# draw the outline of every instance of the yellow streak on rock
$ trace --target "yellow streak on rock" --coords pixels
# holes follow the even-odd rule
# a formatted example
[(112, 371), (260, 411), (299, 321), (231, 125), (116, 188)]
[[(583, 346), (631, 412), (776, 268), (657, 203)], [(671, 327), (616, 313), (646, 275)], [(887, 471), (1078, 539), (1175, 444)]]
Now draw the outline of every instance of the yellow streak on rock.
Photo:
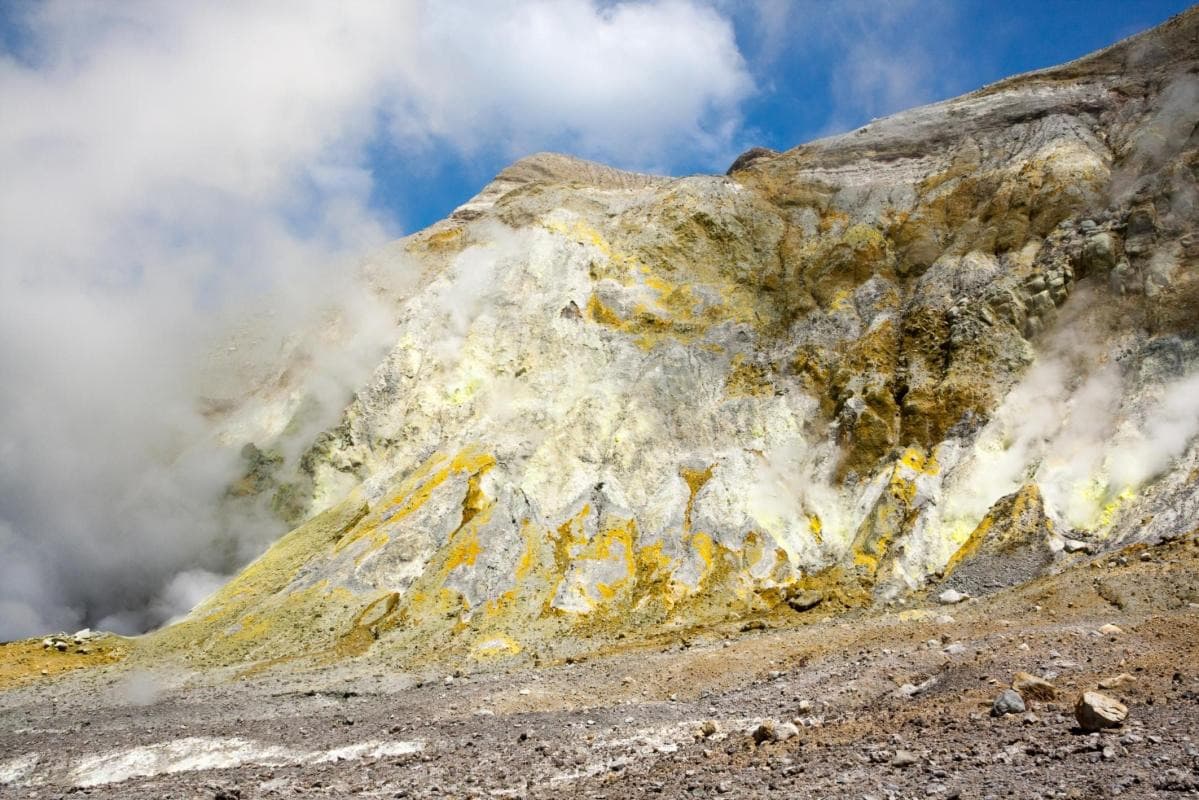
[(818, 544), (822, 544), (823, 540), (822, 536), (823, 524), (819, 515), (810, 512), (807, 516), (809, 531), (814, 540)]
[(516, 655), (520, 653), (522, 649), (521, 645), (507, 634), (499, 633), (490, 635), (476, 643), (471, 650), (471, 657), (477, 660), (485, 660), (508, 656)]
[(435, 490), (454, 474), (463, 472), (477, 474), (493, 466), (495, 462), (493, 455), (474, 447), (466, 447), (451, 458), (441, 453), (433, 455), (402, 480), (399, 486), (360, 524), (338, 542), (334, 552), (339, 552), (350, 545), (367, 537), (372, 537), (372, 547), (358, 557), (360, 561), (371, 551), (385, 546), (389, 540), (387, 533), (379, 527), (384, 524), (393, 525), (420, 509), (429, 499)]

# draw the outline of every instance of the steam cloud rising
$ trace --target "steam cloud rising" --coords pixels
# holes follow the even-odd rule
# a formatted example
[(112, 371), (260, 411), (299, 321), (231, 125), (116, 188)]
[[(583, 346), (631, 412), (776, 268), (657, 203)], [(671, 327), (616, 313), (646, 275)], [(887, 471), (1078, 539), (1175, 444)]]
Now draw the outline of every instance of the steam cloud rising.
[[(390, 315), (360, 284), (357, 258), (399, 232), (371, 204), (370, 148), (381, 139), (415, 159), (443, 147), (464, 155), (497, 146), (510, 156), (543, 147), (567, 148), (632, 167), (669, 167), (675, 153), (724, 155), (738, 124), (737, 107), (752, 88), (728, 21), (709, 8), (677, 0), (602, 7), (590, 0), (549, 3), (180, 3), (96, 4), (61, 1), (16, 9), (21, 45), (0, 61), (0, 376), (0, 639), (88, 624), (126, 631), (146, 630), (186, 610), (281, 531), (268, 517), (222, 517), (219, 501), (239, 469), (239, 442), (205, 416), (199, 397), (245, 397), (257, 391), (285, 358), (306, 359), (304, 392), (318, 397), (328, 425), (387, 343)], [(330, 308), (341, 329), (328, 338)]]

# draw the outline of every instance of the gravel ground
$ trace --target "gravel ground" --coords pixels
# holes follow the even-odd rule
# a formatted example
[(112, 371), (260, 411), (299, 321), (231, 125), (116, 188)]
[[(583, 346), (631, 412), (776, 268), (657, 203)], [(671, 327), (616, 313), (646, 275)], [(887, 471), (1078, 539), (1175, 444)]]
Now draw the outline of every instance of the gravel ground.
[[(744, 631), (738, 626), (705, 630), (568, 664), (452, 676), (399, 672), (370, 657), (317, 671), (281, 670), (238, 681), (228, 675), (99, 668), (47, 679), (0, 694), (0, 798), (83, 796), (128, 798), (473, 797), (1036, 798), (1199, 797), (1199, 546), (1194, 537), (1155, 549), (1139, 548), (987, 599), (820, 620), (796, 627)], [(1077, 692), (1125, 672), (1135, 680), (1108, 692), (1131, 708), (1125, 725), (1108, 733), (1080, 732), (1072, 710)], [(1060, 691), (1055, 701), (1027, 701), (1026, 713), (993, 717), (990, 704), (1021, 669), (1048, 678)], [(752, 732), (770, 719), (783, 740), (756, 742)]]

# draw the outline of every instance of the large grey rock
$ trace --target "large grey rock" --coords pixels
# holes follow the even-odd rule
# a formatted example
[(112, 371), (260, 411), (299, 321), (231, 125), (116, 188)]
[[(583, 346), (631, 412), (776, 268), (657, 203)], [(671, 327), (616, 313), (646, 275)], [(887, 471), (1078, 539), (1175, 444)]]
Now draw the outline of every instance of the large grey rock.
[(992, 716), (1000, 717), (1010, 714), (1023, 714), (1026, 710), (1026, 706), (1023, 698), (1020, 693), (1012, 689), (1004, 689), (996, 698), (993, 704), (991, 711)]

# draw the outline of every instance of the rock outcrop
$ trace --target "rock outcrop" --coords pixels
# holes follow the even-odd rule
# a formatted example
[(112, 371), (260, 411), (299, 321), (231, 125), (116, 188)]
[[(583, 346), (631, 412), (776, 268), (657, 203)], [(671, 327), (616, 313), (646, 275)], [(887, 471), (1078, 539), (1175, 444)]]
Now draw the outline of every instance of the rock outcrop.
[(1192, 386), (1199, 367), (1199, 12), (1193, 10), (1152, 31), (1062, 67), (1012, 78), (957, 99), (903, 113), (781, 154), (757, 148), (738, 159), (727, 175), (671, 179), (626, 173), (564, 156), (542, 154), (517, 162), (449, 218), (395, 245), (395, 268), (416, 263), (422, 278), (396, 298), (395, 346), (334, 427), (311, 444), (294, 479), (265, 472), (272, 441), (253, 442), (254, 465), (235, 492), (276, 491), (276, 506), (303, 523), (184, 621), (148, 638), (142, 648), (216, 663), (371, 654), (408, 663), (553, 656), (746, 616), (816, 614), (897, 600), (940, 584), (972, 596), (1033, 577), (1083, 553), (1062, 550), (1063, 536), (1094, 545), (1177, 536), (1199, 520), (1199, 463)]

